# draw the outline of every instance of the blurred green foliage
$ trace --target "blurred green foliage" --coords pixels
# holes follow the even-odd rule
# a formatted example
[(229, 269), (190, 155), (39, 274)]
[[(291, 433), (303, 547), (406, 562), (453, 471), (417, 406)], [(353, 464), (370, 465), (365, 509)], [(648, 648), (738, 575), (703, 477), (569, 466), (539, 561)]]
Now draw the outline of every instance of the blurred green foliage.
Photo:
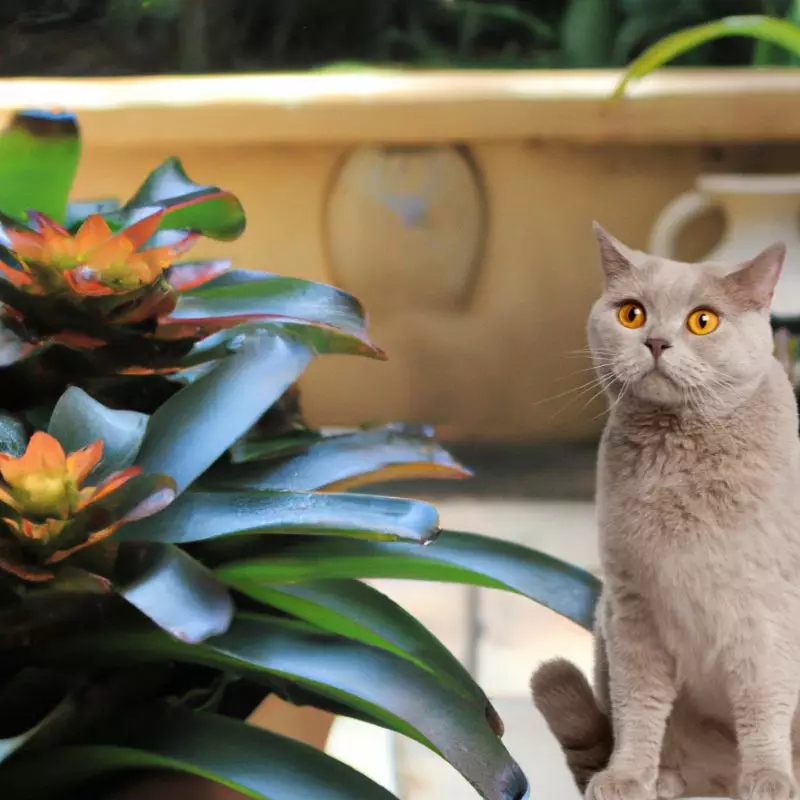
[[(791, 0), (5, 0), (0, 9), (0, 45), (5, 53), (0, 68), (1, 75), (64, 75), (175, 72), (298, 70), (329, 68), (338, 64), (419, 67), (570, 68), (623, 66), (664, 35), (730, 14), (764, 14), (784, 18), (791, 15)], [(727, 39), (699, 48), (681, 57), (680, 64), (725, 66), (790, 62), (771, 47), (740, 39)]]

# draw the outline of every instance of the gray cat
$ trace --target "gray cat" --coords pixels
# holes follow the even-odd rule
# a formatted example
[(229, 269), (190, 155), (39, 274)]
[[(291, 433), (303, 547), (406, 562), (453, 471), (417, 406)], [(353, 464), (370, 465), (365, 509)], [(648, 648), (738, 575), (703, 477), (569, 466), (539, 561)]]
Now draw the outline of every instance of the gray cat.
[(720, 796), (754, 800), (790, 800), (798, 797), (795, 775), (800, 747), (800, 449), (796, 400), (784, 369), (774, 357), (768, 311), (786, 251), (779, 243), (742, 265), (688, 264), (656, 258), (627, 248), (596, 226), (606, 289), (589, 316), (589, 342), (598, 375), (612, 404), (600, 449), (597, 502), (604, 589), (597, 615), (595, 691), (575, 666), (563, 661), (546, 663), (532, 678), (534, 699), (563, 748), (573, 775), (589, 800), (646, 800)]

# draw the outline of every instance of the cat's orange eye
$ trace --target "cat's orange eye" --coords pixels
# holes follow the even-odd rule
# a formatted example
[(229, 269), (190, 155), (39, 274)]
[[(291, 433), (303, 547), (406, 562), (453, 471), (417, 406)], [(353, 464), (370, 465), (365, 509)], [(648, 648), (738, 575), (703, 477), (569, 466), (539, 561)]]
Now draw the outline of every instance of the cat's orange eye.
[(711, 333), (718, 327), (720, 320), (719, 315), (711, 309), (701, 308), (692, 312), (687, 319), (687, 327), (694, 335), (706, 335)]
[(634, 302), (626, 302), (618, 309), (618, 321), (625, 327), (631, 329), (641, 328), (645, 324), (646, 318), (646, 314), (642, 305)]

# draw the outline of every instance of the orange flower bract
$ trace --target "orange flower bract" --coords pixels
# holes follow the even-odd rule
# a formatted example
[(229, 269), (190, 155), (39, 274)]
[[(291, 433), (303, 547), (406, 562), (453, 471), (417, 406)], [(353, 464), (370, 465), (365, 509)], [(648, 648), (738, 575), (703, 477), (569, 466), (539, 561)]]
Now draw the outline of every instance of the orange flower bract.
[(101, 214), (91, 214), (74, 234), (39, 212), (30, 212), (30, 218), (39, 230), (9, 230), (8, 235), (13, 252), (21, 262), (23, 271), (2, 265), (5, 276), (16, 285), (35, 294), (45, 294), (55, 288), (68, 287), (74, 294), (85, 296), (108, 295), (131, 290), (150, 284), (157, 279), (176, 257), (188, 250), (197, 238), (194, 234), (186, 234), (178, 242), (165, 246), (142, 249), (158, 229), (165, 211), (159, 210), (115, 234)]
[[(142, 471), (135, 467), (112, 475), (99, 485), (80, 488), (82, 484), (102, 458), (103, 442), (99, 440), (67, 455), (60, 443), (45, 431), (33, 434), (24, 453), (18, 457), (0, 453), (0, 473), (5, 485), (0, 487), (0, 501), (18, 516), (3, 516), (2, 520), (21, 541), (45, 544), (56, 541), (74, 514), (116, 490)], [(68, 549), (55, 552), (48, 557), (47, 563), (54, 563), (79, 550), (109, 536), (120, 526), (121, 522), (91, 533), (84, 542)]]

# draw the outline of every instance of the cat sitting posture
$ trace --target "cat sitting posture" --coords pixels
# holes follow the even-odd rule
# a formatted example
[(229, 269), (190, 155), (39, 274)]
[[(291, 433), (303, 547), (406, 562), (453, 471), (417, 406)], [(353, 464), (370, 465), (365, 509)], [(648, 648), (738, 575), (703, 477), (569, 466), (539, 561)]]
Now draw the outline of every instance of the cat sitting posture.
[(577, 668), (565, 661), (548, 662), (532, 677), (534, 700), (560, 743), (575, 778), (589, 800), (649, 800), (688, 797), (731, 797), (743, 800), (791, 800), (799, 797), (795, 776), (800, 760), (800, 447), (796, 401), (785, 371), (774, 357), (768, 311), (786, 251), (779, 243), (742, 265), (690, 264), (664, 260), (625, 247), (596, 225), (606, 289), (591, 311), (587, 333), (595, 367), (611, 406), (599, 453), (597, 505), (604, 588), (596, 619), (596, 667), (594, 691)]

